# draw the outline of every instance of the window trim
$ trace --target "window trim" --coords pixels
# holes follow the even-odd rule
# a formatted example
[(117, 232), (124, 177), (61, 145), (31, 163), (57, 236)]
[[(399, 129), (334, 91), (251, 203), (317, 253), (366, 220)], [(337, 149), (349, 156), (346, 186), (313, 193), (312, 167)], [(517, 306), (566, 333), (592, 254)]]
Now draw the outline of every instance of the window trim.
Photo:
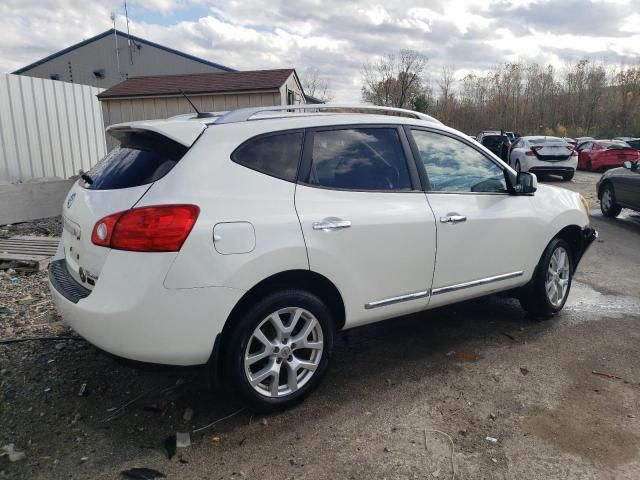
[[(300, 174), (302, 158), (304, 153), (304, 148), (306, 140), (306, 129), (302, 128), (294, 128), (296, 129), (280, 130), (267, 132), (250, 137), (237, 146), (230, 155), (230, 160), (234, 163), (240, 166), (267, 176), (291, 183), (297, 183)], [(237, 160), (237, 153), (247, 144), (260, 139), (273, 136), (291, 134), (302, 133), (301, 146), (297, 165), (295, 178), (291, 180), (251, 167)]]
[[(432, 128), (405, 124), (404, 126), (405, 132), (410, 143), (415, 165), (423, 181), (423, 189), (425, 193), (455, 195), (513, 195), (511, 181), (507, 172), (509, 171), (504, 166), (488, 155), (469, 140), (469, 141), (460, 136), (444, 131)], [(485, 158), (502, 170), (507, 188), (507, 192), (468, 192), (446, 191), (433, 190), (427, 173), (411, 130), (423, 131), (449, 137), (462, 143), (472, 148)]]
[[(346, 124), (311, 127), (306, 129), (307, 133), (305, 136), (302, 156), (297, 183), (306, 186), (320, 189), (351, 192), (378, 193), (414, 193), (423, 191), (419, 177), (419, 171), (415, 164), (406, 133), (400, 124)], [(370, 189), (359, 189), (332, 187), (310, 183), (309, 178), (311, 171), (312, 158), (314, 137), (316, 132), (342, 130), (365, 129), (391, 129), (397, 132), (404, 158), (411, 185), (410, 189), (382, 189), (378, 190)]]

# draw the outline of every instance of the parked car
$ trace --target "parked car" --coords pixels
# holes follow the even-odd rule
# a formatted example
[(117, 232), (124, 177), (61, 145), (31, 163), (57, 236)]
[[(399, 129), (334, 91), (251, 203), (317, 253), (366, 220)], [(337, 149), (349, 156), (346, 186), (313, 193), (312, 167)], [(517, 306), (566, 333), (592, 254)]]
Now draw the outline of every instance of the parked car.
[(612, 169), (605, 172), (596, 185), (597, 191), (602, 213), (608, 217), (614, 217), (618, 216), (622, 208), (627, 208), (640, 211), (640, 160), (633, 161), (625, 161), (622, 167)]
[(632, 148), (637, 149), (635, 150), (640, 150), (640, 138), (630, 137), (617, 137), (612, 140), (622, 141), (626, 143)]
[(506, 161), (508, 157), (508, 153), (511, 147), (511, 141), (508, 135), (500, 131), (483, 131), (478, 134), (477, 141), (487, 148), (504, 161)]
[[(179, 365), (208, 364), (213, 380), (231, 386), (254, 407), (265, 410), (289, 407), (309, 394), (327, 371), (335, 332), (502, 291), (516, 292), (524, 309), (539, 315), (551, 315), (563, 309), (579, 259), (597, 234), (589, 225), (588, 204), (578, 193), (537, 183), (533, 173), (516, 173), (489, 150), (429, 116), (409, 111), (357, 105), (352, 107), (324, 105), (243, 108), (217, 117), (131, 122), (107, 128), (121, 144), (73, 185), (63, 204), (63, 235), (48, 275), (55, 304), (66, 322), (91, 343), (116, 355), (140, 361)], [(294, 113), (314, 109), (304, 116)]]
[(577, 137), (575, 140), (578, 145), (585, 142), (590, 140), (594, 140), (594, 137)]
[(574, 176), (578, 160), (578, 155), (571, 144), (558, 137), (526, 136), (517, 140), (510, 152), (509, 163), (518, 172), (522, 171), (545, 175), (560, 175), (566, 181), (571, 180)]
[(640, 157), (640, 151), (633, 149), (625, 142), (609, 140), (596, 140), (584, 142), (578, 145), (577, 150), (579, 154), (578, 161), (578, 168), (594, 171), (601, 171), (610, 168), (618, 167), (622, 165), (624, 161), (634, 161)]
[(577, 140), (570, 137), (561, 137), (562, 139), (563, 140), (568, 143), (574, 147), (576, 147), (578, 143)]

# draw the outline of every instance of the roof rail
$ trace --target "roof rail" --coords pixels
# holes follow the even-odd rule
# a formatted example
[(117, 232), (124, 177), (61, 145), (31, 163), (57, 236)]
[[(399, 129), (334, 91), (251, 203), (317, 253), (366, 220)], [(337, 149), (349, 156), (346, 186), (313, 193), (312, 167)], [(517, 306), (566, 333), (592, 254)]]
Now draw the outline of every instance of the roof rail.
[(385, 112), (440, 124), (441, 122), (431, 116), (410, 110), (391, 107), (378, 106), (359, 104), (299, 104), (298, 105), (268, 106), (243, 108), (231, 111), (217, 118), (214, 123), (220, 124), (244, 122), (252, 119), (256, 114), (264, 112), (293, 111), (303, 111), (308, 110), (313, 112), (317, 112), (335, 110), (341, 110), (335, 113), (360, 113), (363, 111), (369, 111), (366, 113)]

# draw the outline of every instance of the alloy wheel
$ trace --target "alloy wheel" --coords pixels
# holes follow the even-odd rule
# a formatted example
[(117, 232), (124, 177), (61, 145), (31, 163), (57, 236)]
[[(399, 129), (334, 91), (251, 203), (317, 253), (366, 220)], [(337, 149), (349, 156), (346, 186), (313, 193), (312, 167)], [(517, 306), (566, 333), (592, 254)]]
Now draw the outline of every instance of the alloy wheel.
[(243, 359), (246, 379), (254, 390), (265, 397), (274, 398), (286, 396), (297, 391), (310, 381), (321, 361), (324, 348), (322, 327), (316, 317), (310, 311), (297, 307), (286, 307), (271, 313), (255, 328), (247, 344)]
[(613, 202), (612, 193), (610, 189), (611, 188), (605, 188), (602, 197), (601, 201), (604, 208), (607, 212), (612, 210)]
[(545, 288), (549, 302), (555, 307), (561, 306), (567, 293), (569, 286), (571, 271), (569, 260), (569, 255), (564, 247), (558, 246), (553, 253), (549, 262), (545, 284)]

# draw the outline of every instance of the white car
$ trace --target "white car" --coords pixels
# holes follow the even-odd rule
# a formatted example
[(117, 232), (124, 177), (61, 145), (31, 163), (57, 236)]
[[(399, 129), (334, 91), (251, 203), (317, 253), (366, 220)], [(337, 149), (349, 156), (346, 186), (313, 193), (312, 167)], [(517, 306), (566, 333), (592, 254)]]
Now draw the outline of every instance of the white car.
[(136, 122), (111, 126), (108, 130), (121, 144), (73, 185), (63, 205), (64, 229), (61, 244), (50, 269), (51, 290), (60, 315), (81, 335), (103, 350), (129, 359), (175, 365), (208, 364), (215, 378), (228, 382), (258, 409), (283, 408), (300, 400), (316, 386), (327, 369), (335, 332), (502, 291), (515, 291), (525, 309), (540, 315), (552, 315), (564, 307), (578, 261), (597, 233), (589, 227), (588, 206), (580, 194), (536, 183), (534, 174), (518, 174), (475, 141), (425, 115), (401, 110), (362, 106), (312, 105), (243, 109), (216, 116)]
[(558, 175), (562, 177), (566, 181), (573, 179), (578, 162), (578, 154), (573, 145), (561, 138), (548, 136), (526, 136), (518, 139), (511, 148), (509, 155), (509, 164), (518, 172), (530, 172), (542, 175)]

